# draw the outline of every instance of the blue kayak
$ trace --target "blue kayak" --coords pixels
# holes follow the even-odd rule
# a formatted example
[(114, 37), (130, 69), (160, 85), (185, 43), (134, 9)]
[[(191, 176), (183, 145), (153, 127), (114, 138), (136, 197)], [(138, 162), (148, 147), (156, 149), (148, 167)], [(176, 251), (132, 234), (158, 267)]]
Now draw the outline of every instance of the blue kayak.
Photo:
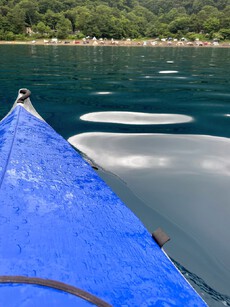
[(0, 306), (106, 306), (142, 306), (207, 306), (202, 299), (180, 273), (140, 221), (99, 177), (88, 163), (58, 134), (40, 117), (31, 104), (28, 90), (22, 89), (11, 111), (0, 123), (0, 291)]

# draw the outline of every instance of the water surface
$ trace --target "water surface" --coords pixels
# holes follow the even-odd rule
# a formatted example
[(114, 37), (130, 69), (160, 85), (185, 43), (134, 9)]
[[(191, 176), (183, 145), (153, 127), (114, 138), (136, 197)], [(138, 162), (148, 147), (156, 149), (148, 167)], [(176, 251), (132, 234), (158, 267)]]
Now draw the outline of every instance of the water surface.
[(1, 55), (0, 66), (0, 110), (1, 118), (8, 112), (19, 88), (26, 87), (32, 91), (32, 101), (37, 110), (49, 124), (65, 138), (70, 140), (81, 152), (99, 166), (99, 173), (141, 219), (150, 232), (160, 226), (170, 235), (171, 241), (164, 247), (168, 254), (210, 306), (230, 306), (230, 249), (228, 244), (230, 229), (229, 223), (230, 213), (230, 176), (230, 124), (230, 81), (229, 77), (230, 63), (230, 49), (218, 48), (174, 48), (59, 46), (0, 46)]

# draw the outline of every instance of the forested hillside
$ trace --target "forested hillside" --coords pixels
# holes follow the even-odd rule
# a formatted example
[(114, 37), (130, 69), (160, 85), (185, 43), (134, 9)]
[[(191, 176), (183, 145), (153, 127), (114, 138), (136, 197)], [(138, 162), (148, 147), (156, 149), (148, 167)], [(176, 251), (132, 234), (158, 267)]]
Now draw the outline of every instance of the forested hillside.
[(185, 35), (188, 39), (194, 39), (198, 36), (204, 37), (208, 39), (218, 38), (223, 40), (230, 39), (230, 0), (95, 0), (4, 0), (0, 0), (0, 40), (24, 39), (28, 37), (39, 38), (43, 38), (58, 37), (59, 39), (68, 38), (81, 38), (85, 36), (92, 36), (115, 39), (149, 37), (153, 38), (160, 37), (167, 37), (180, 38)]

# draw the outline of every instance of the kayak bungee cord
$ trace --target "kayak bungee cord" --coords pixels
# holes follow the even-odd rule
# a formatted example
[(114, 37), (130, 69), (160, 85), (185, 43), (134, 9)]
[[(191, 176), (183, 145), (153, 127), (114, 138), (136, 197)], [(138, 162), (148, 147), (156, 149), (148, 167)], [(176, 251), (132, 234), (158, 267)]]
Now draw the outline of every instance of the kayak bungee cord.
[(98, 307), (112, 307), (112, 305), (111, 305), (99, 298), (92, 294), (88, 292), (73, 286), (69, 285), (65, 283), (49, 279), (39, 278), (35, 277), (17, 276), (0, 276), (0, 284), (12, 283), (15, 284), (27, 284), (43, 286), (45, 287), (52, 288), (74, 295), (83, 299), (91, 303), (92, 303)]

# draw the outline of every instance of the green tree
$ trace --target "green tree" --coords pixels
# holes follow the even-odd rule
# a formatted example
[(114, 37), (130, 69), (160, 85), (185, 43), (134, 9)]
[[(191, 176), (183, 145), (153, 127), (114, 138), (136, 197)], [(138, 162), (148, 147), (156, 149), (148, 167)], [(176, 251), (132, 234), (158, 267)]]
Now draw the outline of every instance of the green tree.
[(132, 12), (137, 16), (144, 18), (146, 21), (147, 22), (152, 22), (156, 17), (157, 16), (144, 7), (139, 5), (138, 5), (136, 6), (132, 9)]
[(221, 24), (221, 28), (230, 28), (230, 6), (226, 6), (226, 7), (221, 13), (220, 18)]
[(17, 7), (18, 8), (24, 12), (25, 16), (25, 21), (26, 25), (30, 26), (31, 27), (38, 22), (38, 21), (40, 17), (38, 13), (38, 4), (36, 1), (32, 0), (21, 0)]
[(147, 26), (148, 23), (146, 19), (142, 16), (137, 16), (133, 11), (127, 14), (127, 18), (130, 22), (130, 37), (134, 38), (135, 37), (144, 36), (145, 34), (145, 30)]
[(15, 36), (16, 37), (14, 33), (12, 31), (8, 31), (4, 33), (4, 39), (8, 41), (10, 41), (15, 40)]
[(212, 6), (204, 6), (202, 10), (196, 15), (195, 14), (195, 18), (193, 21), (193, 25), (195, 21), (195, 23), (197, 26), (196, 30), (197, 32), (199, 28), (200, 31), (207, 31), (209, 32), (208, 20), (211, 20), (211, 18), (218, 18), (219, 20), (220, 13), (217, 8), (216, 8)]
[(194, 0), (193, 5), (193, 11), (194, 13), (198, 13), (200, 11), (206, 6), (211, 6), (215, 7), (215, 4), (213, 0)]
[(228, 29), (220, 29), (219, 34), (220, 32), (220, 35), (224, 38), (222, 39), (229, 40), (230, 40), (230, 28), (226, 28)]
[(1, 16), (0, 14), (0, 28), (3, 32), (7, 32), (9, 30), (10, 26), (9, 20), (8, 20), (6, 16)]
[(57, 32), (57, 36), (59, 39), (63, 39), (67, 37), (68, 37), (68, 36), (72, 31), (72, 26), (70, 20), (67, 19), (63, 16), (61, 16), (57, 23), (56, 28)]
[(3, 16), (7, 16), (7, 15), (9, 11), (10, 10), (8, 6), (4, 5), (1, 5), (0, 8), (0, 15)]
[(34, 31), (39, 33), (40, 35), (41, 33), (41, 37), (50, 36), (48, 35), (52, 32), (51, 31), (50, 27), (44, 24), (45, 23), (41, 21), (34, 27), (33, 28)]
[(220, 21), (219, 19), (214, 17), (211, 17), (205, 21), (204, 24), (204, 30), (209, 33), (212, 33), (218, 31), (220, 28)]
[(46, 0), (39, 0), (38, 3), (39, 9), (39, 13), (44, 14), (49, 10), (55, 13), (59, 13), (65, 10), (65, 6), (63, 5), (63, 1), (53, 0), (52, 1)]
[[(7, 21), (9, 25), (8, 31), (9, 33), (17, 34), (24, 33), (25, 31), (25, 12), (17, 7), (12, 8), (14, 9), (9, 10), (9, 11), (6, 17), (7, 17)], [(10, 36), (12, 34), (9, 34), (9, 35)]]
[(208, 6), (204, 6), (201, 11), (198, 12), (197, 17), (199, 19), (203, 21), (204, 21), (210, 18), (211, 17), (215, 17), (219, 18), (217, 17), (221, 14), (220, 13), (217, 8), (213, 7), (215, 6), (210, 6), (206, 5)]
[(183, 17), (187, 16), (185, 9), (180, 7), (181, 8), (176, 9), (176, 8), (171, 9), (170, 11), (165, 14), (161, 15), (159, 19), (160, 19), (161, 22), (165, 23), (169, 23), (175, 20), (176, 18)]
[(93, 28), (93, 24), (96, 25), (98, 30), (97, 33), (93, 29), (94, 34), (91, 34), (98, 37), (102, 36), (103, 37), (108, 37), (111, 30), (112, 26), (110, 22), (113, 16), (113, 9), (105, 5), (100, 5), (98, 6), (97, 6), (95, 11), (91, 13), (92, 15), (92, 19), (90, 20), (91, 26), (91, 28)]
[(86, 35), (88, 35), (89, 31), (87, 25), (90, 23), (91, 19), (91, 12), (89, 8), (85, 6), (80, 6), (76, 8), (76, 16), (75, 29), (82, 32)]
[(190, 29), (189, 30), (190, 24), (190, 18), (188, 17), (181, 17), (177, 18), (169, 24), (169, 31), (172, 33), (177, 33), (179, 31), (184, 34), (186, 34)]
[(44, 16), (44, 18), (45, 24), (49, 26), (52, 30), (56, 30), (57, 23), (60, 21), (61, 15), (58, 13), (56, 13), (54, 12), (49, 9)]
[(76, 25), (77, 15), (76, 9), (70, 9), (72, 10), (67, 10), (64, 14), (65, 18), (69, 19), (71, 23), (72, 31), (74, 33), (76, 29)]
[(162, 23), (158, 21), (157, 21), (150, 25), (146, 32), (146, 35), (150, 37), (156, 37), (154, 38), (161, 37), (166, 37), (170, 36), (170, 34), (168, 30), (168, 25), (166, 23)]
[(14, 37), (19, 38), (18, 34), (25, 35), (25, 27), (31, 27), (35, 30), (38, 25), (40, 35), (46, 35), (47, 29), (52, 31), (62, 37), (71, 33), (79, 33), (86, 35), (118, 38), (127, 37), (134, 38), (149, 35), (154, 37), (172, 35), (176, 37), (181, 33), (194, 33), (198, 34), (207, 32), (211, 35), (216, 35), (223, 29), (224, 37), (228, 37), (228, 32), (224, 31), (230, 28), (230, 0), (115, 0), (23, 0), (0, 0), (0, 24), (1, 36), (8, 32), (7, 37)]

